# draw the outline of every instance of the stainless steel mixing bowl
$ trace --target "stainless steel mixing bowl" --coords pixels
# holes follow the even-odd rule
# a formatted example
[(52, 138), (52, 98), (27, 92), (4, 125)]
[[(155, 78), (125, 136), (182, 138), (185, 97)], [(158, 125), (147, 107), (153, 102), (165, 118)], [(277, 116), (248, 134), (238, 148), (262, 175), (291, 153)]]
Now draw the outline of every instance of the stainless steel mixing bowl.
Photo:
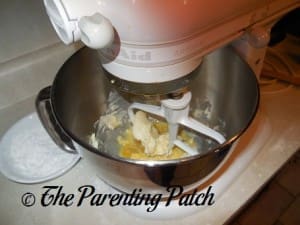
[(185, 186), (194, 184), (204, 178), (218, 166), (230, 150), (232, 145), (247, 128), (256, 114), (259, 100), (259, 90), (256, 77), (247, 64), (229, 47), (225, 47), (210, 54), (205, 57), (190, 87), (193, 97), (191, 108), (195, 105), (199, 99), (209, 99), (211, 113), (207, 119), (210, 124), (216, 124), (220, 119), (226, 123), (223, 132), (228, 140), (222, 145), (203, 151), (197, 155), (176, 160), (162, 161), (137, 161), (121, 158), (109, 151), (100, 151), (89, 145), (87, 138), (94, 130), (94, 123), (107, 108), (107, 100), (108, 94), (112, 87), (104, 74), (96, 51), (84, 48), (72, 56), (62, 67), (57, 74), (52, 86), (44, 89), (39, 93), (36, 102), (37, 110), (44, 125), (57, 144), (71, 153), (78, 153), (94, 167), (94, 172), (109, 185), (124, 192), (131, 193), (134, 188), (142, 188), (145, 193), (164, 192), (166, 186), (175, 185)]

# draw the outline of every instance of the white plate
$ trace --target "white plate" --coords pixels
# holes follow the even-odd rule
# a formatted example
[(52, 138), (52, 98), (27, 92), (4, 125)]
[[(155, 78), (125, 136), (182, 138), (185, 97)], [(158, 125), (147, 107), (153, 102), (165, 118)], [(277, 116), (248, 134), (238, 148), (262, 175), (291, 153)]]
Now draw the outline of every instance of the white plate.
[(16, 182), (29, 184), (43, 182), (57, 177), (63, 174), (73, 167), (77, 163), (80, 158), (80, 154), (74, 154), (68, 153), (60, 149), (52, 140), (42, 125), (36, 113), (32, 113), (15, 123), (3, 136), (0, 142), (0, 170), (7, 178)]

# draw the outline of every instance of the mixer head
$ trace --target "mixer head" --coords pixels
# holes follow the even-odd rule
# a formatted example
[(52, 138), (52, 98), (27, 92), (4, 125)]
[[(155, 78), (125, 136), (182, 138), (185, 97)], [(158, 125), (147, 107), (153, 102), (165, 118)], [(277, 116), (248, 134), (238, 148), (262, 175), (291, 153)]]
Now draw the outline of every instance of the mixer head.
[(262, 0), (248, 0), (242, 1), (236, 0), (230, 1), (226, 8), (216, 0), (207, 1), (191, 0), (167, 0), (163, 1), (157, 0), (148, 1), (144, 0), (133, 1), (129, 0), (120, 1), (116, 0), (107, 1), (101, 0), (79, 0), (75, 1), (63, 0), (44, 0), (48, 16), (55, 30), (63, 42), (67, 44), (80, 40), (87, 46), (98, 50), (102, 58), (101, 64), (109, 74), (110, 79), (118, 88), (127, 92), (134, 92), (140, 94), (145, 94), (162, 93), (176, 93), (186, 86), (192, 80), (190, 75), (200, 64), (203, 56), (238, 39), (243, 36), (255, 48), (266, 48), (270, 28), (278, 18), (299, 5), (298, 1)]

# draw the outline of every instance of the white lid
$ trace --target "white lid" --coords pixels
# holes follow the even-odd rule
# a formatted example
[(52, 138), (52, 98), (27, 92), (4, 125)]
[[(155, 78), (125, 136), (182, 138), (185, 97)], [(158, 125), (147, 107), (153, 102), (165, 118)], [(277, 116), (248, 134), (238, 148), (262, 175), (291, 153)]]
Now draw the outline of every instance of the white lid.
[(72, 154), (64, 151), (57, 147), (43, 127), (36, 113), (32, 113), (15, 123), (3, 136), (0, 142), (0, 172), (9, 179), (16, 182), (28, 184), (42, 182), (55, 178), (63, 174), (73, 167), (77, 163), (80, 158), (80, 154)]

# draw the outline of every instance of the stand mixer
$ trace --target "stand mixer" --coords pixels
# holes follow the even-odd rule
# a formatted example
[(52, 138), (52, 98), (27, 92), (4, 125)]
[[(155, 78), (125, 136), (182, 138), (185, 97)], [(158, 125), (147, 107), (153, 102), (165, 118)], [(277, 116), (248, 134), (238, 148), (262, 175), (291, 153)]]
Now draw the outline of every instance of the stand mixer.
[(193, 81), (193, 72), (201, 63), (202, 57), (213, 50), (225, 45), (241, 37), (243, 41), (239, 41), (236, 45), (244, 53), (246, 58), (251, 54), (253, 63), (252, 68), (259, 75), (266, 47), (269, 41), (271, 26), (283, 15), (297, 5), (298, 1), (271, 1), (267, 0), (261, 1), (254, 0), (240, 1), (232, 0), (225, 8), (216, 1), (181, 0), (171, 1), (101, 1), (91, 0), (87, 1), (79, 0), (75, 1), (63, 0), (44, 0), (45, 5), (51, 22), (62, 41), (67, 44), (80, 40), (90, 48), (98, 49), (101, 56), (101, 62), (111, 83), (119, 90), (140, 95), (163, 95), (168, 96), (161, 103), (161, 107), (153, 107), (146, 104), (134, 103), (128, 111), (132, 121), (134, 108), (166, 118), (169, 125), (169, 150), (174, 144), (179, 146), (191, 155), (195, 154), (195, 150), (191, 149), (182, 142), (176, 139), (179, 124), (183, 125), (207, 136), (221, 144), (225, 142), (225, 137), (221, 134), (189, 117), (188, 105), (192, 95), (188, 90), (189, 83)]
[[(132, 121), (136, 109), (164, 118), (169, 124), (169, 138), (168, 153), (174, 144), (188, 153), (188, 159), (167, 162), (122, 160), (97, 152), (100, 157), (96, 160), (95, 151), (78, 137), (83, 134), (79, 128), (72, 133), (73, 125), (70, 121), (86, 118), (85, 114), (86, 108), (78, 117), (65, 115), (66, 110), (71, 111), (70, 104), (68, 109), (58, 109), (74, 99), (72, 93), (78, 86), (87, 92), (91, 86), (77, 77), (72, 78), (73, 69), (61, 69), (54, 83), (51, 98), (54, 111), (60, 125), (69, 136), (89, 151), (82, 151), (83, 155), (99, 166), (104, 180), (115, 189), (128, 193), (139, 185), (151, 194), (161, 190), (155, 188), (175, 184), (191, 186), (211, 172), (227, 153), (233, 141), (237, 138), (236, 131), (231, 132), (229, 137), (189, 117), (189, 104), (194, 97), (190, 91), (193, 81), (203, 74), (198, 74), (198, 68), (218, 68), (217, 74), (213, 71), (207, 71), (213, 78), (209, 80), (210, 75), (201, 77), (199, 89), (205, 89), (204, 82), (213, 89), (230, 77), (219, 76), (223, 72), (220, 61), (213, 61), (215, 65), (206, 65), (204, 58), (211, 52), (231, 43), (248, 63), (256, 75), (260, 73), (272, 25), (284, 15), (299, 5), (299, 1), (293, 0), (284, 1), (256, 0), (239, 1), (235, 0), (226, 3), (226, 8), (219, 1), (181, 0), (149, 1), (143, 0), (121, 1), (113, 0), (107, 1), (85, 0), (44, 0), (48, 15), (52, 24), (62, 41), (67, 44), (80, 40), (90, 48), (97, 49), (96, 53), (83, 50), (75, 60), (67, 62), (68, 65), (77, 66), (80, 58), (87, 69), (90, 64), (84, 59), (92, 59), (103, 68), (110, 85), (122, 93), (128, 93), (145, 99), (159, 96), (159, 105), (153, 105), (146, 102), (133, 102), (128, 109), (128, 115)], [(199, 162), (200, 158), (196, 151), (177, 139), (178, 125), (182, 125), (201, 134), (218, 143), (221, 149), (214, 149), (213, 154), (203, 154), (209, 158)], [(256, 80), (244, 73), (237, 75), (244, 78), (243, 85), (245, 96), (249, 96), (249, 107), (244, 110), (248, 105), (240, 107), (244, 113), (249, 110), (244, 116), (242, 129), (237, 129), (239, 133), (243, 131), (256, 111), (258, 97)], [(232, 88), (224, 85), (223, 89), (239, 89), (239, 80), (234, 76), (231, 82)], [(235, 62), (235, 57), (229, 53), (230, 59), (222, 58), (226, 63)], [(91, 69), (89, 74), (80, 74), (91, 80), (95, 70)], [(239, 103), (243, 102), (242, 97), (230, 96), (230, 99), (237, 99)], [(215, 160), (215, 164), (210, 165), (203, 163), (211, 159)], [(65, 88), (63, 81), (70, 81), (71, 87)], [(99, 91), (105, 89), (105, 84), (99, 83)], [(226, 109), (233, 108), (234, 104), (229, 102)], [(60, 93), (66, 93), (60, 101)], [(216, 102), (223, 106), (221, 99)], [(79, 99), (75, 105), (81, 105)], [(229, 73), (237, 72), (229, 70)], [(227, 111), (227, 117), (231, 117)]]

